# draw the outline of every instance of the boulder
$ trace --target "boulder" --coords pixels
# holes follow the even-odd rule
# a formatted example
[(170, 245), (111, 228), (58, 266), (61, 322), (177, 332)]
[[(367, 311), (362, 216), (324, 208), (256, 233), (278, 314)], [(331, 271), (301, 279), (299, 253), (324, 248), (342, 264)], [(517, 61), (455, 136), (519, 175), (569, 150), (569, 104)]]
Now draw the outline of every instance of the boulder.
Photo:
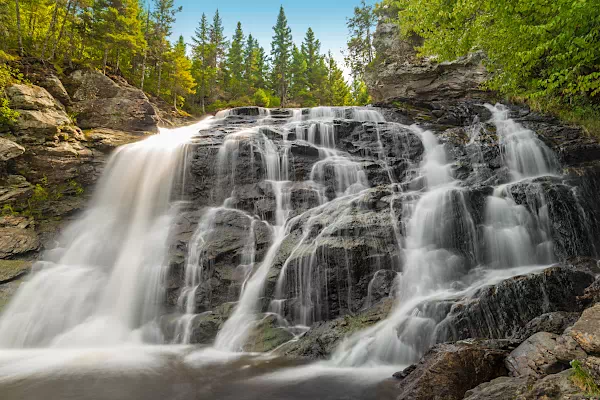
[(510, 353), (506, 360), (506, 366), (512, 376), (521, 377), (531, 376), (537, 378), (560, 372), (569, 368), (569, 362), (572, 358), (567, 361), (558, 360), (554, 350), (557, 345), (556, 340), (558, 336), (554, 334), (545, 332), (539, 332), (527, 339), (518, 347)]
[(324, 359), (330, 356), (345, 337), (360, 330), (365, 329), (385, 319), (388, 315), (393, 305), (393, 299), (386, 299), (367, 310), (355, 315), (348, 315), (329, 321), (323, 322), (319, 322), (312, 326), (310, 330), (303, 335), (296, 341), (287, 344), (278, 349), (277, 353), (293, 357), (303, 357), (315, 359)]
[(19, 117), (13, 128), (18, 138), (25, 142), (44, 142), (46, 137), (52, 137), (60, 132), (61, 127), (70, 125), (72, 121), (66, 113), (64, 107), (49, 94), (44, 88), (37, 86), (21, 84), (13, 84), (7, 88), (7, 93), (11, 107), (19, 113)]
[(244, 347), (244, 351), (253, 352), (267, 352), (273, 350), (294, 338), (294, 335), (284, 327), (280, 326), (280, 322), (276, 315), (270, 314), (259, 321), (251, 332)]
[(505, 350), (487, 347), (483, 344), (473, 343), (459, 343), (452, 344), (441, 344), (434, 346), (406, 376), (400, 380), (397, 399), (426, 400), (432, 399), (457, 400), (463, 399), (467, 391), (481, 384), (501, 376), (505, 376), (507, 372), (504, 365)]
[(21, 155), (25, 152), (25, 148), (22, 146), (8, 139), (0, 137), (0, 161), (7, 161), (11, 159), (15, 158)]
[(455, 303), (445, 320), (441, 322), (438, 328), (438, 341), (457, 340), (469, 338), (504, 338), (513, 337), (534, 318), (546, 313), (557, 311), (570, 312), (582, 311), (577, 299), (595, 279), (595, 273), (589, 270), (587, 263), (579, 264), (564, 263), (551, 267), (539, 272), (514, 277), (503, 281), (495, 285), (482, 288), (472, 296)]
[(577, 312), (571, 312), (557, 311), (555, 312), (546, 313), (534, 318), (529, 322), (515, 334), (514, 339), (522, 341), (539, 332), (547, 332), (559, 335), (563, 333), (567, 328), (572, 326), (579, 318), (581, 314)]
[(600, 302), (594, 306), (585, 310), (582, 314), (580, 318), (571, 329), (569, 333), (588, 354), (600, 354)]
[(104, 128), (132, 132), (157, 132), (158, 116), (153, 106), (143, 92), (121, 80), (118, 83), (98, 71), (92, 70), (76, 70), (69, 75), (67, 89), (71, 97), (72, 103), (71, 109), (76, 116), (78, 126), (83, 129)]
[(0, 229), (0, 259), (4, 259), (33, 252), (39, 249), (40, 243), (36, 232), (32, 229), (27, 229), (15, 227), (4, 227)]
[(465, 393), (464, 400), (515, 400), (518, 396), (520, 394), (527, 390), (527, 386), (531, 379), (526, 377), (515, 378), (513, 377), (500, 377), (487, 382), (483, 383)]

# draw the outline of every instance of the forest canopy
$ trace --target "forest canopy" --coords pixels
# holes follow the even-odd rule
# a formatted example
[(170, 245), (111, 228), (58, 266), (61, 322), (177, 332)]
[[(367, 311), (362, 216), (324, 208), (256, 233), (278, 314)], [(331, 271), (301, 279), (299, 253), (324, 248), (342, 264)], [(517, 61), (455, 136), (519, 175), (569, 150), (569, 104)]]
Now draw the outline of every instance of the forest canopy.
[[(314, 31), (308, 28), (301, 43), (295, 44), (282, 6), (273, 27), (273, 39), (269, 49), (264, 49), (239, 21), (234, 34), (229, 38), (225, 35), (223, 21), (218, 10), (213, 16), (201, 15), (194, 35), (188, 44), (183, 37), (171, 38), (173, 26), (182, 8), (176, 7), (173, 0), (155, 0), (148, 6), (140, 0), (0, 0), (0, 36), (7, 39), (1, 41), (0, 50), (6, 58), (17, 56), (31, 56), (52, 64), (59, 70), (76, 66), (90, 66), (108, 74), (123, 76), (132, 84), (153, 95), (196, 114), (215, 111), (222, 108), (255, 104), (267, 107), (290, 106), (349, 105), (365, 105), (369, 100), (363, 82), (348, 83), (331, 53), (324, 54)], [(0, 62), (5, 73), (7, 66)]]

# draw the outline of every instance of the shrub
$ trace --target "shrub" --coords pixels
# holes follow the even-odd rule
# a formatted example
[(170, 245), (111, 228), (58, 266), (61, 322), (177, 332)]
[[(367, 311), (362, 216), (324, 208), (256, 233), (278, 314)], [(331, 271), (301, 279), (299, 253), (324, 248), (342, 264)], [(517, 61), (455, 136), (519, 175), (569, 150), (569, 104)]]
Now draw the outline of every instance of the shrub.
[(268, 108), (270, 104), (270, 99), (267, 93), (262, 89), (258, 89), (254, 94), (253, 98), (254, 102), (254, 105), (261, 107), (265, 107)]

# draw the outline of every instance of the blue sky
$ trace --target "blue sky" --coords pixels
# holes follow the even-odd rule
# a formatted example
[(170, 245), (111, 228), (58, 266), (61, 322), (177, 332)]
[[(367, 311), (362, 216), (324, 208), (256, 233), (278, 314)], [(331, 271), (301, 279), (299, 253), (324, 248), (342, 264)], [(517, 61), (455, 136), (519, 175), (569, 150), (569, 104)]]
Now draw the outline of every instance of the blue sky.
[[(245, 34), (251, 33), (269, 53), (270, 44), (280, 5), (284, 6), (288, 22), (292, 30), (294, 42), (300, 44), (308, 27), (312, 27), (315, 32), (317, 38), (321, 41), (323, 54), (330, 49), (342, 67), (343, 57), (341, 52), (345, 47), (347, 37), (346, 18), (352, 15), (354, 7), (359, 4), (360, 0), (219, 0), (212, 1), (197, 0), (175, 0), (175, 5), (183, 7), (183, 11), (177, 15), (177, 20), (173, 28), (173, 40), (182, 34), (188, 44), (191, 38), (203, 12), (205, 12), (210, 20), (218, 7), (223, 20), (227, 37), (231, 38), (238, 20), (240, 21)], [(375, 2), (372, 0), (367, 3)]]

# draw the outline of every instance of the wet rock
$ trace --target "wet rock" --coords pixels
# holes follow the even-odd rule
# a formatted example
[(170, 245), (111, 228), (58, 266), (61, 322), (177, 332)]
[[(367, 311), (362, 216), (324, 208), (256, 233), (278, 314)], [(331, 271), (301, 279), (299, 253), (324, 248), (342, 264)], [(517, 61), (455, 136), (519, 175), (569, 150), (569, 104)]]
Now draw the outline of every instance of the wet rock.
[(547, 332), (559, 335), (563, 333), (566, 329), (574, 324), (580, 318), (580, 313), (576, 312), (566, 312), (558, 311), (539, 315), (541, 316), (536, 317), (529, 322), (515, 334), (514, 339), (522, 341), (539, 332)]
[(295, 357), (305, 357), (315, 359), (324, 359), (329, 357), (346, 336), (373, 325), (387, 317), (393, 305), (393, 299), (386, 299), (369, 309), (355, 315), (349, 315), (325, 322), (319, 322), (315, 324), (298, 340), (287, 344), (278, 349), (277, 353), (280, 354)]
[(569, 368), (569, 364), (558, 360), (553, 350), (556, 346), (557, 335), (545, 332), (539, 332), (528, 338), (506, 358), (506, 366), (512, 376), (521, 377), (531, 376), (538, 378), (548, 375), (560, 372)]
[(494, 286), (486, 287), (479, 290), (471, 297), (460, 301), (455, 304), (447, 317), (438, 328), (438, 341), (463, 339), (471, 337), (504, 338), (514, 336), (532, 319), (543, 314), (554, 311), (577, 312), (581, 309), (577, 302), (577, 297), (582, 295), (584, 291), (595, 279), (595, 274), (587, 269), (585, 265), (574, 265), (564, 264), (549, 268), (539, 272), (508, 279)]
[(133, 132), (157, 132), (158, 117), (154, 108), (144, 93), (140, 90), (129, 85), (122, 81), (118, 83), (98, 71), (92, 70), (76, 70), (69, 75), (67, 87), (72, 101), (71, 109), (76, 115), (78, 126), (83, 129), (102, 128)]
[(425, 354), (414, 370), (401, 380), (398, 386), (398, 399), (463, 399), (467, 391), (482, 383), (487, 382), (497, 377), (506, 375), (507, 371), (504, 366), (504, 359), (506, 352), (502, 350), (487, 348), (478, 344), (458, 343), (460, 344), (441, 344), (435, 346)]
[(586, 396), (585, 392), (575, 385), (572, 380), (573, 370), (570, 369), (557, 374), (550, 375), (536, 382), (524, 393), (517, 397), (517, 400), (559, 399), (563, 400), (572, 399), (589, 399), (590, 397)]
[(261, 320), (260, 320), (250, 334), (244, 347), (244, 351), (255, 352), (267, 352), (273, 350), (294, 338), (294, 335), (285, 328), (281, 326), (278, 318), (274, 315), (267, 315)]
[(600, 354), (600, 304), (596, 304), (596, 305), (585, 310), (582, 314), (580, 318), (571, 329), (569, 333), (588, 354)]

